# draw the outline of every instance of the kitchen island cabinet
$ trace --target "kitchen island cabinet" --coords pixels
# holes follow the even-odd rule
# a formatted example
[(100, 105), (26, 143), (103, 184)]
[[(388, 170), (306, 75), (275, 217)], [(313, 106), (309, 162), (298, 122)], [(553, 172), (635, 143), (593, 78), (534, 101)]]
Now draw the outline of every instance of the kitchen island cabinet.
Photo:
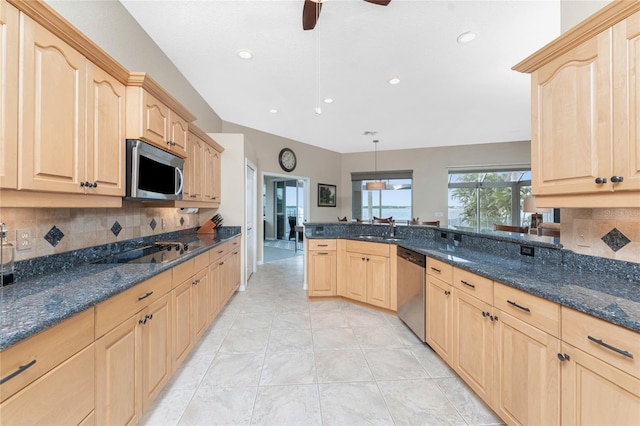
[(307, 280), (309, 297), (337, 296), (337, 245), (335, 239), (317, 239), (315, 240), (307, 240), (308, 262)]
[[(390, 249), (390, 244), (355, 241), (347, 241), (344, 247), (345, 252), (339, 255), (338, 260), (344, 259), (343, 266), (339, 268), (338, 280), (342, 282), (337, 286), (343, 291), (338, 293), (350, 299), (387, 309), (392, 309), (392, 289)], [(395, 285), (393, 290), (395, 294)]]
[(640, 88), (637, 75), (640, 64), (640, 5), (636, 2), (612, 2), (611, 4), (514, 67), (518, 71), (532, 73), (532, 184), (537, 207), (640, 207), (640, 157), (638, 115), (640, 108)]

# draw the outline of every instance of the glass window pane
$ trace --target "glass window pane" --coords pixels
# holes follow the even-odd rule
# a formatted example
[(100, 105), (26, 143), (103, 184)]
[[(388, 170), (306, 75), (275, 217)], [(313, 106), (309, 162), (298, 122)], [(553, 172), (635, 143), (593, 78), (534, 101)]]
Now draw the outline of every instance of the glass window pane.
[(493, 230), (493, 225), (496, 224), (512, 225), (512, 203), (511, 188), (507, 187), (494, 187), (492, 188), (483, 188), (479, 189), (479, 199), (480, 205), (479, 214), (480, 218), (479, 223), (479, 230)]
[(354, 218), (359, 218), (366, 221), (372, 220), (374, 216), (382, 218), (393, 217), (394, 220), (403, 221), (411, 219), (412, 211), (412, 179), (387, 179), (385, 181), (387, 190), (366, 190), (366, 186), (367, 180), (352, 182), (352, 213)]

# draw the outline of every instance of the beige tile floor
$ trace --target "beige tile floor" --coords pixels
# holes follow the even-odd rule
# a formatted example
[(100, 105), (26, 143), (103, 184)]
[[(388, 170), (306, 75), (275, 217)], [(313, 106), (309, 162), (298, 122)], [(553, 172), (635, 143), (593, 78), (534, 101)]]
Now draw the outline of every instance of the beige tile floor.
[(500, 420), (455, 374), (430, 348), (422, 343), (394, 316), (344, 302), (308, 302), (302, 286), (302, 256), (261, 265), (251, 279), (247, 291), (235, 295), (141, 420), (142, 425), (349, 425), (368, 424), (391, 425), (478, 425), (501, 424)]

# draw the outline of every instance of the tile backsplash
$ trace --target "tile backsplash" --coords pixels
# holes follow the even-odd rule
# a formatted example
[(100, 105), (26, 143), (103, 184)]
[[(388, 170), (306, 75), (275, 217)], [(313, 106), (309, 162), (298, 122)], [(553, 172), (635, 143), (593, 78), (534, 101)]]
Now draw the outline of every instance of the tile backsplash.
[(561, 209), (561, 242), (564, 248), (578, 253), (613, 259), (640, 263), (640, 208), (590, 209), (567, 209)]
[(4, 208), (0, 210), (0, 221), (7, 225), (10, 240), (16, 240), (16, 230), (28, 230), (31, 234), (31, 248), (24, 250), (16, 250), (14, 260), (18, 261), (43, 256), (140, 237), (187, 229), (198, 226), (199, 214), (182, 214), (175, 208), (144, 207), (142, 203), (129, 201), (125, 201), (122, 208), (115, 209), (65, 208)]

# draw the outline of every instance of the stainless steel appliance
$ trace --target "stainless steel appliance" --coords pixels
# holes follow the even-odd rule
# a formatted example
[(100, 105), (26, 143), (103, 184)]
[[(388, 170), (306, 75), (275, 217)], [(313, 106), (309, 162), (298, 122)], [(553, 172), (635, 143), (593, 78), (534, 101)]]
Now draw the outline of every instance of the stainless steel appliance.
[(165, 263), (179, 258), (188, 253), (190, 246), (198, 246), (197, 242), (186, 244), (188, 243), (168, 241), (169, 242), (156, 242), (152, 244), (124, 251), (110, 256), (92, 261), (92, 263), (102, 264), (149, 263)]
[(184, 159), (139, 140), (127, 139), (126, 144), (126, 161), (127, 181), (126, 198), (138, 200), (182, 200), (184, 181)]
[(399, 246), (397, 249), (397, 285), (398, 315), (401, 320), (424, 342), (426, 341), (426, 321), (425, 317), (426, 303), (426, 255)]

